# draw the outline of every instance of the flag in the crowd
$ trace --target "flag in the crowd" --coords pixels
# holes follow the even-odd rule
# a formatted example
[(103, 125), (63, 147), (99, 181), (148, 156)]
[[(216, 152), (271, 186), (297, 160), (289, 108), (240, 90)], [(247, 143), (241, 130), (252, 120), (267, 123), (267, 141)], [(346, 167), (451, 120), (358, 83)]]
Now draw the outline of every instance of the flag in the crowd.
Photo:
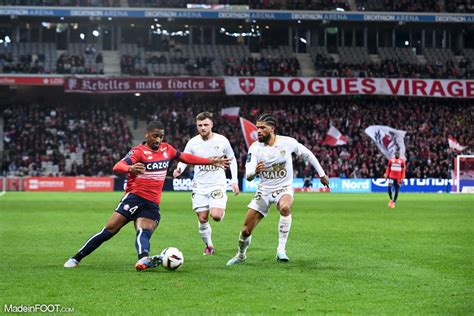
[(331, 125), (329, 130), (322, 144), (326, 144), (330, 146), (334, 146), (343, 145), (347, 144), (347, 138), (343, 135), (335, 127)]
[(468, 147), (466, 146), (462, 146), (454, 137), (450, 136), (448, 138), (449, 147), (459, 152), (461, 152)]
[(400, 151), (400, 156), (402, 159), (406, 159), (405, 154), (405, 149), (404, 138), (406, 134), (406, 131), (400, 130), (395, 129), (388, 126), (378, 125), (373, 125), (365, 129), (365, 133), (373, 140), (379, 149), (388, 159), (393, 158), (396, 150), (399, 149)]
[(251, 147), (249, 146), (258, 139), (258, 135), (257, 130), (257, 126), (248, 120), (241, 117), (240, 118), (240, 122), (242, 130), (247, 147)]
[(236, 119), (239, 117), (240, 107), (229, 107), (221, 109), (221, 116), (228, 118), (235, 119)]

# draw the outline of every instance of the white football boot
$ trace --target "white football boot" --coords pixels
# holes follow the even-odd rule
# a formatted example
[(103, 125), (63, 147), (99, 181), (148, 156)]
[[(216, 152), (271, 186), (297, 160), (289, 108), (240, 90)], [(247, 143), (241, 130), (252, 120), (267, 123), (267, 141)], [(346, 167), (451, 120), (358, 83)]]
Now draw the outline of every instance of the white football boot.
[(288, 262), (289, 260), (288, 256), (287, 255), (285, 250), (277, 250), (276, 259), (279, 262)]
[(64, 267), (67, 268), (74, 268), (78, 267), (79, 263), (76, 259), (71, 258), (69, 259), (64, 263)]
[(227, 263), (227, 266), (235, 265), (241, 263), (242, 263), (246, 260), (246, 256), (245, 254), (237, 253), (237, 255), (229, 260)]

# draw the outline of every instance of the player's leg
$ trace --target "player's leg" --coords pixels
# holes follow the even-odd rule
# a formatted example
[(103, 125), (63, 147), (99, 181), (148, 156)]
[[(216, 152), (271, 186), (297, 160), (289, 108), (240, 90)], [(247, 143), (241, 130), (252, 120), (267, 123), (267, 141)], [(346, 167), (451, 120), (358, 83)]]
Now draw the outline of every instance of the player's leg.
[(230, 259), (227, 263), (227, 265), (232, 265), (240, 263), (246, 261), (246, 252), (251, 242), (251, 235), (254, 229), (264, 216), (260, 213), (253, 209), (249, 208), (245, 219), (244, 224), (239, 236), (238, 251), (236, 256)]
[[(227, 196), (225, 192), (225, 188), (217, 188), (219, 189), (212, 190), (210, 194), (207, 196), (208, 210), (205, 215), (204, 212), (199, 213), (198, 214), (200, 225), (200, 230), (201, 236), (207, 247), (204, 250), (204, 255), (213, 255), (215, 251), (211, 237), (212, 231), (209, 221), (209, 215), (214, 221), (219, 222), (224, 218), (227, 199)], [(203, 213), (201, 218), (199, 217), (201, 213)]]
[(150, 247), (150, 240), (153, 233), (158, 225), (156, 220), (142, 217), (138, 217), (135, 222), (136, 230), (136, 235), (135, 244), (137, 252), (138, 260), (149, 255)]
[(82, 259), (87, 256), (100, 246), (104, 242), (108, 240), (116, 234), (129, 220), (123, 215), (117, 212), (114, 212), (102, 230), (91, 237), (86, 242), (72, 258), (67, 261), (63, 266), (67, 268), (72, 268), (77, 266)]
[(225, 215), (225, 208), (217, 207), (210, 207), (210, 215), (211, 217), (214, 221), (218, 222), (222, 221)]
[(198, 220), (198, 232), (206, 246), (205, 247), (203, 253), (205, 255), (213, 255), (212, 230), (209, 220), (209, 213), (211, 196), (211, 192), (193, 192), (192, 197), (192, 204), (193, 208), (196, 213)]
[(291, 228), (292, 221), (291, 210), (293, 199), (292, 195), (288, 194), (283, 194), (277, 203), (277, 207), (280, 213), (280, 217), (279, 221), (278, 230), (279, 240), (277, 250), (277, 260), (281, 262), (286, 262), (290, 260), (286, 254), (286, 245), (288, 238), (289, 232)]
[(136, 234), (135, 245), (137, 251), (138, 259), (137, 263), (135, 264), (135, 268), (139, 271), (155, 267), (161, 264), (161, 258), (158, 256), (149, 256), (150, 248), (150, 240), (153, 233), (157, 227), (159, 222), (159, 217), (157, 220), (156, 218), (138, 217), (135, 221)]
[(210, 213), (210, 215), (214, 221), (219, 222), (219, 221), (224, 220), (223, 219), (225, 215), (225, 211), (227, 200), (227, 195), (225, 191), (225, 187), (221, 187), (223, 188), (216, 189), (211, 192), (209, 196), (208, 202)]
[(226, 265), (232, 265), (240, 263), (246, 261), (246, 251), (251, 241), (251, 235), (254, 229), (261, 219), (267, 215), (270, 205), (270, 198), (268, 194), (263, 194), (263, 192), (257, 191), (250, 203), (248, 205), (248, 211), (245, 219), (244, 224), (239, 236), (239, 245), (237, 255), (229, 260)]
[(393, 181), (392, 179), (388, 179), (388, 192), (390, 200), (389, 199), (388, 206), (392, 208), (393, 204), (393, 186), (392, 188)]
[(393, 201), (393, 205), (394, 207), (397, 200), (400, 187), (400, 183), (399, 185), (398, 180), (394, 180), (394, 186), (395, 192)]
[(198, 208), (195, 210), (198, 218), (198, 230), (201, 237), (206, 246), (205, 247), (203, 253), (205, 255), (210, 255), (214, 254), (214, 251), (212, 239), (212, 230), (211, 226), (209, 222), (209, 211), (206, 206), (202, 208)]

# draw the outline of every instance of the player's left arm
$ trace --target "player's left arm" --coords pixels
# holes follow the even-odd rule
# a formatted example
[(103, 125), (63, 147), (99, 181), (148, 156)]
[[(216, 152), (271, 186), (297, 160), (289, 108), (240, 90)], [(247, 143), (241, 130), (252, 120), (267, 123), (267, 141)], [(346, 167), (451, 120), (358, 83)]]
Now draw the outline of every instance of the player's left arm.
[(300, 143), (297, 142), (297, 147), (295, 152), (298, 156), (303, 157), (304, 160), (309, 162), (314, 168), (317, 172), (320, 178), (321, 183), (326, 186), (329, 187), (329, 179), (325, 173), (319, 161), (313, 153), (306, 147)]
[(229, 141), (227, 139), (227, 143), (225, 148), (224, 149), (224, 153), (230, 160), (231, 181), (232, 190), (235, 195), (238, 195), (240, 191), (238, 183), (238, 167), (234, 152), (231, 146)]
[(402, 162), (402, 171), (401, 175), (400, 184), (401, 185), (403, 184), (406, 174), (406, 163), (403, 159)]

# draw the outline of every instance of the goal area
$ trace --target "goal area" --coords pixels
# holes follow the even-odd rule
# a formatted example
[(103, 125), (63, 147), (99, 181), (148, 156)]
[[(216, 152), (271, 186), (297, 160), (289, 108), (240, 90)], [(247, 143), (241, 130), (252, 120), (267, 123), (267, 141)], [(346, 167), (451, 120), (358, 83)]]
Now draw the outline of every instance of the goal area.
[(459, 155), (455, 157), (454, 168), (453, 187), (452, 191), (456, 193), (474, 193), (474, 155)]

